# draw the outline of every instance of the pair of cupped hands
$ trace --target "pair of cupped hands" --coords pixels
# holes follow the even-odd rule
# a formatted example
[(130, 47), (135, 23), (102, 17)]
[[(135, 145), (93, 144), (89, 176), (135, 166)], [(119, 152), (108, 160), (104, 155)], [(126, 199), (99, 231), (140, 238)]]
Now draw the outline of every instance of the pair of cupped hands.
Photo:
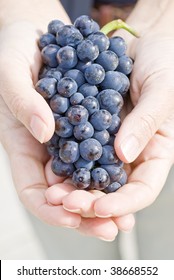
[[(41, 63), (40, 51), (37, 44), (39, 33), (36, 27), (28, 22), (16, 22), (1, 29), (0, 36), (0, 139), (9, 157), (10, 164), (13, 178), (19, 198), (27, 209), (39, 219), (51, 225), (73, 228), (86, 235), (92, 236), (109, 241), (114, 240), (119, 230), (127, 232), (131, 231), (135, 223), (134, 213), (151, 204), (156, 198), (163, 187), (174, 158), (174, 81), (173, 77), (174, 69), (174, 37), (170, 34), (164, 34), (157, 25), (143, 32), (139, 40), (123, 31), (115, 33), (124, 37), (128, 45), (127, 53), (135, 60), (131, 80), (130, 97), (126, 101), (124, 108), (124, 119), (115, 141), (115, 149), (117, 154), (126, 164), (126, 169), (128, 173), (128, 183), (115, 192), (107, 195), (100, 191), (92, 191), (76, 190), (69, 179), (60, 178), (54, 175), (50, 168), (51, 161), (47, 153), (44, 143), (50, 139), (54, 131), (54, 121), (51, 110), (43, 98), (35, 91), (34, 86), (37, 81)], [(133, 21), (134, 27), (138, 30), (139, 26)]]

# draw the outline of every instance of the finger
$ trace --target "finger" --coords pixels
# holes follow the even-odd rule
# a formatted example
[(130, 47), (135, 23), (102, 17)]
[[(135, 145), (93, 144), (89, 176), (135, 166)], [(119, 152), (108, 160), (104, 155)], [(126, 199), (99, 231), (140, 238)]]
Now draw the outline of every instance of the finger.
[(129, 183), (125, 185), (116, 192), (102, 197), (95, 202), (94, 207), (96, 216), (105, 218), (114, 216), (116, 217), (125, 215), (136, 212), (146, 207), (154, 202), (161, 190), (165, 182), (171, 167), (171, 163), (164, 159), (151, 159), (151, 160), (144, 162), (137, 167), (129, 178)]
[[(171, 80), (173, 84), (173, 79), (169, 78), (168, 82), (164, 85), (162, 79), (161, 74), (156, 73), (149, 78), (141, 89), (136, 89), (139, 90), (139, 94), (140, 96), (135, 107), (127, 116), (124, 120), (120, 128), (115, 141), (115, 145), (116, 151), (120, 159), (126, 162), (133, 162), (143, 150), (152, 137), (162, 124), (164, 121), (173, 110), (173, 94), (172, 89)], [(131, 93), (134, 95), (134, 92)]]
[(116, 224), (110, 219), (91, 218), (83, 218), (79, 227), (78, 230), (79, 231), (84, 234), (90, 236), (96, 237), (105, 241), (113, 241), (117, 235), (118, 234), (118, 230)]
[(130, 214), (126, 215), (118, 217), (113, 217), (112, 219), (116, 224), (119, 230), (125, 232), (131, 232), (135, 224), (135, 218), (133, 214)]
[[(8, 67), (0, 67), (0, 72), (1, 80), (0, 84), (1, 90), (1, 94), (5, 102), (15, 117), (22, 123), (26, 126), (26, 127), (36, 139), (42, 143), (48, 141), (51, 137), (54, 131), (54, 119), (51, 110), (46, 102), (40, 94), (33, 89), (33, 84), (31, 74), (27, 68), (27, 67), (15, 65), (18, 63), (9, 62), (10, 58), (9, 57), (8, 63)], [(10, 74), (8, 73), (10, 68)]]
[(49, 186), (56, 185), (54, 184), (62, 183), (65, 179), (64, 177), (60, 177), (53, 173), (52, 168), (51, 170), (52, 157), (47, 163), (45, 167), (45, 175)]
[(62, 201), (64, 209), (73, 213), (78, 213), (83, 217), (91, 217), (91, 218), (95, 217), (94, 208), (94, 203), (97, 198), (102, 196), (106, 194), (103, 193), (98, 191), (93, 192), (89, 192), (84, 190), (75, 190), (68, 195), (64, 197)]
[(49, 203), (53, 205), (61, 205), (62, 203), (63, 198), (69, 194), (73, 191), (74, 191), (74, 187), (72, 185), (65, 182), (63, 183), (57, 184), (50, 187), (46, 190), (45, 195), (46, 198), (48, 202)]
[(78, 214), (68, 212), (60, 205), (56, 206), (52, 205), (48, 205), (46, 198), (45, 193), (47, 189), (47, 184), (44, 173), (44, 169), (43, 165), (39, 159), (33, 158), (31, 154), (24, 153), (20, 154), (15, 152), (10, 158), (12, 173), (15, 185), (16, 185), (17, 192), (20, 199), (26, 208), (38, 218), (49, 224), (59, 226), (75, 227), (75, 228), (79, 226), (81, 218)]

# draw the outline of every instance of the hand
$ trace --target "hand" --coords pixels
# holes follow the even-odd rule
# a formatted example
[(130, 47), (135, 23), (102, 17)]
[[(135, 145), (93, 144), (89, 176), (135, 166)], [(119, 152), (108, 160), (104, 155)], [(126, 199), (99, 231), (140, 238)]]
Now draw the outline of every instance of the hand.
[(128, 184), (121, 188), (114, 194), (110, 194), (97, 200), (94, 206), (96, 216), (101, 217), (112, 217), (125, 215), (136, 212), (149, 205), (156, 199), (164, 185), (174, 160), (174, 100), (173, 96), (174, 92), (174, 82), (173, 78), (174, 68), (173, 62), (174, 56), (173, 43), (174, 45), (174, 39), (173, 35), (167, 32), (161, 32), (157, 25), (137, 40), (132, 40), (129, 47), (129, 51), (131, 55), (135, 60), (134, 69), (131, 78), (131, 85), (130, 102), (126, 107), (132, 106), (132, 110), (125, 118), (115, 141), (115, 148), (118, 155), (123, 162), (131, 163), (131, 171), (128, 180)]

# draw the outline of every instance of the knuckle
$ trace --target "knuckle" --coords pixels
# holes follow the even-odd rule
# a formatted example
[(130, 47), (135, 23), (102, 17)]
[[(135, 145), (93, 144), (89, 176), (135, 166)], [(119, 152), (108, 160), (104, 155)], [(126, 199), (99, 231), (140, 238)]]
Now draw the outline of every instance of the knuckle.
[(11, 110), (13, 114), (15, 117), (16, 118), (20, 120), (22, 118), (24, 110), (25, 112), (26, 110), (26, 104), (23, 99), (19, 96), (17, 95), (13, 95), (11, 102)]
[(145, 130), (145, 132), (149, 139), (150, 138), (153, 136), (157, 129), (157, 123), (155, 117), (149, 114), (148, 114), (144, 116), (141, 116), (140, 118), (141, 126), (143, 130), (144, 132)]

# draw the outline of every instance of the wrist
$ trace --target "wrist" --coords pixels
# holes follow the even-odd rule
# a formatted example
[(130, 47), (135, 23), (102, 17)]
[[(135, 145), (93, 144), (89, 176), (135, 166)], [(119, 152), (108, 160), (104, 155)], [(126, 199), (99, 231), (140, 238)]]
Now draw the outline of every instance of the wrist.
[(46, 32), (48, 23), (53, 19), (57, 19), (61, 20), (65, 23), (69, 23), (70, 21), (67, 15), (59, 1), (55, 0), (29, 0), (31, 1), (25, 0), (1, 0), (0, 3), (0, 26), (1, 28), (5, 26), (13, 24), (15, 22), (30, 22), (43, 32)]

